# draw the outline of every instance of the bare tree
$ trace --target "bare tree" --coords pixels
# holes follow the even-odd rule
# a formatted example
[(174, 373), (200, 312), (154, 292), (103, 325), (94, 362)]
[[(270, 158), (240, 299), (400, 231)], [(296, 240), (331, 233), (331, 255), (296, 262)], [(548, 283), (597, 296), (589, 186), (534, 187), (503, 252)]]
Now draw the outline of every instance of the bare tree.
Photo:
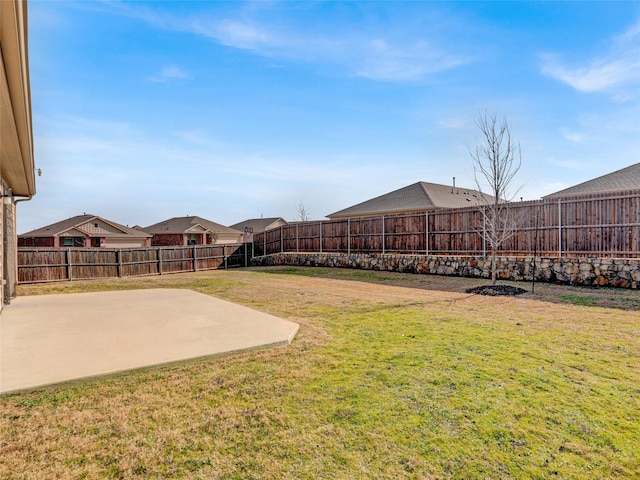
[(496, 284), (497, 251), (503, 243), (515, 234), (518, 222), (509, 209), (510, 203), (515, 197), (520, 188), (510, 191), (514, 178), (521, 166), (521, 152), (519, 143), (511, 139), (510, 125), (503, 116), (500, 120), (495, 113), (485, 113), (480, 115), (476, 123), (482, 134), (482, 140), (469, 150), (473, 161), (475, 182), (479, 191), (483, 194), (479, 208), (482, 213), (483, 221), (483, 234), (491, 252), (491, 274), (492, 284)]
[(299, 220), (302, 221), (308, 221), (308, 216), (310, 212), (309, 208), (305, 208), (304, 202), (300, 201), (297, 208), (297, 215)]

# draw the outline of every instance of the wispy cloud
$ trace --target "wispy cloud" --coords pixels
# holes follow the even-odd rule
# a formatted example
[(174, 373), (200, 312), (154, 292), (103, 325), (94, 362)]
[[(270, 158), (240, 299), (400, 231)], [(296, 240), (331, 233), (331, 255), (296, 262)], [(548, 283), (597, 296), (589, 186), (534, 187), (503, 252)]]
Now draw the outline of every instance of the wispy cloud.
[(455, 68), (469, 61), (465, 56), (453, 52), (423, 38), (394, 38), (381, 32), (338, 35), (320, 32), (310, 33), (299, 31), (284, 31), (237, 21), (225, 20), (208, 29), (198, 28), (194, 29), (194, 33), (202, 34), (214, 39), (225, 45), (248, 50), (266, 57), (329, 65), (337, 68), (347, 75), (381, 81), (394, 82), (417, 81), (424, 79), (429, 75)]
[(436, 122), (439, 127), (447, 129), (463, 129), (468, 128), (470, 124), (474, 123), (465, 115), (461, 115), (461, 116), (441, 118)]
[[(105, 183), (111, 178), (126, 174), (126, 181), (119, 182), (118, 187), (135, 184), (137, 189), (155, 191), (160, 184), (209, 184), (211, 178), (216, 178), (221, 184), (233, 184), (238, 177), (284, 182), (320, 183), (328, 180), (333, 183), (347, 185), (360, 168), (359, 164), (350, 166), (345, 158), (318, 158), (311, 155), (305, 159), (274, 154), (267, 149), (263, 151), (248, 149), (243, 145), (228, 143), (202, 130), (166, 132), (152, 132), (140, 125), (78, 117), (62, 116), (58, 117), (37, 118), (38, 126), (48, 134), (38, 137), (38, 143), (51, 155), (66, 159), (65, 168), (87, 172), (85, 179), (91, 179), (92, 185), (102, 184), (104, 188), (109, 189)], [(142, 181), (152, 169), (156, 173), (155, 182)]]
[[(473, 57), (446, 42), (439, 42), (436, 24), (432, 26), (428, 35), (423, 28), (408, 27), (409, 19), (401, 19), (406, 28), (393, 28), (383, 22), (362, 25), (356, 30), (349, 27), (349, 23), (320, 25), (312, 28), (290, 16), (285, 20), (269, 10), (268, 4), (256, 9), (227, 9), (223, 12), (199, 12), (197, 17), (177, 17), (174, 13), (170, 16), (159, 11), (153, 12), (127, 4), (124, 8), (120, 3), (116, 3), (116, 13), (138, 19), (164, 29), (187, 32), (204, 37), (228, 47), (250, 51), (257, 55), (276, 60), (291, 61), (334, 68), (346, 75), (388, 82), (420, 81), (436, 73), (443, 72), (470, 62)], [(158, 81), (164, 81), (165, 75), (152, 77)]]
[(432, 74), (448, 70), (464, 64), (469, 61), (462, 56), (453, 54), (445, 49), (439, 48), (422, 39), (416, 40), (412, 43), (393, 43), (381, 38), (370, 41), (368, 46), (364, 44), (362, 50), (363, 55), (360, 64), (355, 71), (356, 75), (377, 80), (390, 81), (413, 81), (422, 79)]
[(156, 83), (165, 83), (170, 81), (184, 79), (188, 79), (190, 76), (177, 66), (166, 66), (157, 74), (148, 78), (148, 81)]
[(580, 133), (574, 132), (567, 132), (565, 133), (564, 134), (564, 138), (565, 138), (571, 142), (578, 143), (582, 143), (584, 140), (584, 135)]
[(226, 19), (208, 26), (198, 23), (194, 24), (192, 29), (193, 33), (201, 34), (214, 39), (225, 45), (237, 48), (254, 50), (271, 49), (280, 46), (276, 37), (268, 32), (262, 27), (248, 23), (229, 19)]
[(627, 101), (635, 97), (624, 90), (632, 87), (637, 89), (640, 78), (640, 19), (623, 34), (612, 39), (606, 53), (589, 59), (582, 65), (567, 66), (557, 55), (551, 54), (543, 55), (542, 73), (565, 83), (577, 90), (583, 92), (613, 92), (615, 101)]

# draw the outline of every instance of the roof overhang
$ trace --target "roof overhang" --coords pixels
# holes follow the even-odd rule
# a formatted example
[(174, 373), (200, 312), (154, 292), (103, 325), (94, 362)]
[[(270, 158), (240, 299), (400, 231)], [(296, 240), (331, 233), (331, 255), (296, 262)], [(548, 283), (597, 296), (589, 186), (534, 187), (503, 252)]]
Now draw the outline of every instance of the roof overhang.
[(35, 194), (35, 170), (34, 165), (30, 86), (28, 62), (27, 29), (27, 3), (22, 0), (0, 1), (0, 168), (3, 179), (16, 196), (31, 196)]
[(436, 207), (422, 207), (424, 208), (408, 209), (403, 209), (389, 210), (365, 213), (361, 212), (350, 213), (340, 214), (330, 214), (326, 217), (333, 220), (353, 218), (357, 218), (380, 217), (384, 215), (397, 215), (405, 213), (415, 213), (432, 212), (436, 210)]

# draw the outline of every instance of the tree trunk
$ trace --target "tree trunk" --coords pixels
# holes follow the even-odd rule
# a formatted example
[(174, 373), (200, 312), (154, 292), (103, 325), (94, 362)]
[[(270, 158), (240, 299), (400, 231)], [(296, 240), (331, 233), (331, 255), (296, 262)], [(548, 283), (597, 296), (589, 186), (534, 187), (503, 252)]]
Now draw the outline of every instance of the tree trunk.
[(496, 269), (497, 271), (497, 253), (496, 248), (492, 249), (491, 270), (491, 275), (492, 285), (495, 285), (497, 280)]

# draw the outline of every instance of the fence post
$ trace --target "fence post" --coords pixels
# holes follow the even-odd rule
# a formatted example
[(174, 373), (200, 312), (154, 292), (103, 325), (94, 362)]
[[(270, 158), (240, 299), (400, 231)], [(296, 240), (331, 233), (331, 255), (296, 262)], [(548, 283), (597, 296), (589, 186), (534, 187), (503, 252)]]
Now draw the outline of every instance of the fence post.
[(267, 231), (266, 229), (263, 233), (264, 246), (263, 251), (263, 256), (266, 256), (267, 254), (267, 248), (266, 243), (267, 235)]
[(284, 250), (283, 239), (283, 227), (281, 224), (280, 229), (280, 240), (281, 252), (282, 254)]
[(247, 254), (248, 242), (244, 242), (243, 246), (244, 252), (244, 266), (246, 269), (247, 265)]
[(426, 256), (429, 256), (429, 213), (427, 210), (425, 219), (426, 223), (425, 232), (425, 244)]
[(348, 218), (348, 233), (347, 237), (348, 243), (347, 248), (348, 246), (347, 251), (348, 255), (350, 255), (350, 218)]
[(226, 245), (223, 245), (223, 252), (224, 268), (225, 270), (228, 268), (227, 259), (226, 249)]
[(298, 227), (299, 225), (297, 222), (296, 225), (296, 252), (299, 253), (299, 231)]
[(320, 237), (320, 243), (319, 248), (321, 254), (322, 252), (323, 243), (322, 232), (322, 221), (320, 221), (320, 234), (319, 239)]
[(117, 270), (117, 275), (119, 278), (122, 277), (122, 259), (121, 255), (122, 255), (121, 249), (117, 249), (115, 253), (116, 254)]
[(385, 252), (385, 246), (386, 248), (385, 241), (385, 215), (382, 215), (382, 253), (384, 256)]
[(72, 274), (71, 255), (71, 250), (69, 247), (66, 251), (66, 255), (67, 273), (67, 277), (70, 282), (72, 279)]
[(163, 274), (162, 269), (162, 258), (161, 253), (162, 251), (159, 247), (155, 250), (157, 250), (158, 266), (158, 270), (160, 276), (161, 275)]
[(559, 253), (558, 255), (560, 259), (562, 256), (562, 216), (561, 199), (558, 199), (558, 226), (559, 230), (558, 235), (559, 241), (558, 239), (559, 244), (558, 245)]
[(192, 249), (192, 253), (193, 271), (196, 272), (197, 270), (196, 251), (196, 245), (193, 245)]

